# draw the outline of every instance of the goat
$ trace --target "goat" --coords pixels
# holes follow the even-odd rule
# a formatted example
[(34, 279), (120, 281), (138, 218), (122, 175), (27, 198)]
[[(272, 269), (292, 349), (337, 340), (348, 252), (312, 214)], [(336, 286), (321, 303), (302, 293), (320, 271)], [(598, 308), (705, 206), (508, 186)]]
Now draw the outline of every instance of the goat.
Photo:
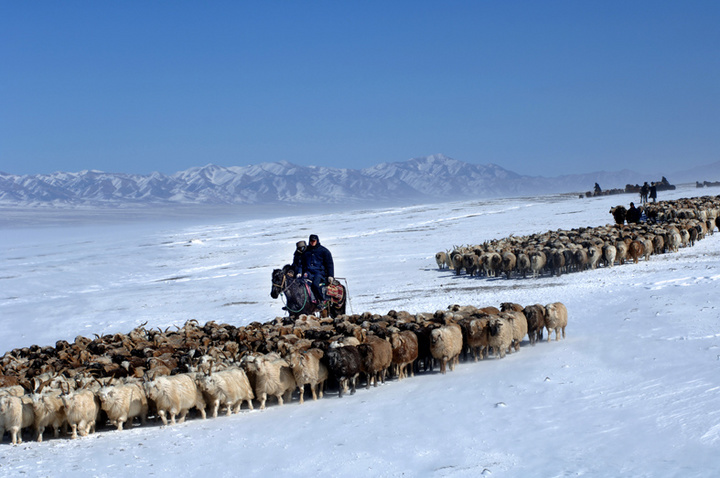
[(65, 410), (67, 421), (72, 433), (71, 438), (76, 439), (79, 435), (84, 437), (95, 431), (96, 423), (100, 410), (100, 402), (93, 391), (86, 389), (65, 393), (61, 397)]
[(132, 426), (132, 421), (134, 417), (139, 417), (143, 425), (145, 424), (148, 412), (148, 403), (147, 398), (141, 383), (133, 382), (127, 384), (109, 385), (101, 388), (97, 394), (101, 404), (101, 408), (105, 411), (111, 424), (115, 425), (118, 430), (123, 430), (123, 425), (127, 422), (128, 428)]
[(209, 399), (205, 401), (212, 407), (212, 417), (216, 419), (220, 405), (227, 407), (227, 416), (240, 411), (243, 402), (247, 402), (249, 409), (253, 409), (252, 401), (254, 394), (248, 378), (244, 370), (238, 367), (231, 367), (215, 372), (210, 372), (197, 380), (198, 386), (205, 398)]
[(297, 387), (293, 373), (289, 363), (276, 354), (272, 353), (267, 355), (255, 355), (247, 356), (242, 360), (242, 365), (254, 383), (254, 391), (256, 399), (260, 402), (260, 409), (264, 410), (266, 405), (267, 397), (272, 396), (276, 397), (279, 405), (283, 405), (284, 401), (290, 401), (291, 399), (293, 390)]
[(34, 424), (34, 414), (32, 406), (32, 402), (29, 397), (25, 396), (20, 397), (11, 395), (0, 396), (0, 441), (5, 429), (9, 430), (11, 437), (11, 444), (16, 445), (22, 443), (22, 437), (21, 433), (22, 429), (29, 427)]
[(167, 415), (170, 415), (170, 424), (175, 425), (177, 416), (179, 416), (177, 423), (183, 423), (188, 412), (194, 407), (199, 411), (203, 419), (206, 418), (205, 410), (206, 406), (203, 396), (191, 374), (184, 373), (170, 376), (160, 376), (151, 381), (144, 382), (143, 387), (147, 397), (154, 402), (158, 414), (164, 425), (168, 425)]
[(54, 437), (59, 438), (61, 427), (65, 428), (67, 424), (65, 409), (59, 391), (54, 391), (41, 394), (39, 390), (31, 396), (33, 412), (35, 419), (34, 426), (36, 430), (38, 442), (42, 442), (45, 428), (52, 426), (54, 430)]

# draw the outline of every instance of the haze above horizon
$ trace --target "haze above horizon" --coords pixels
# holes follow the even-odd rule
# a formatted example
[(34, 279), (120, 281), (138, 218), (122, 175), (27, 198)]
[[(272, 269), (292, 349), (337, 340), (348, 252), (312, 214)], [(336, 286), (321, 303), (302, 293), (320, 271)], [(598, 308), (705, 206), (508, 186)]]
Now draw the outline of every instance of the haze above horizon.
[(287, 160), (295, 164), (357, 169), (440, 153), (470, 164), (495, 164), (520, 174), (548, 176), (625, 168), (648, 172), (683, 169), (720, 160), (720, 3), (711, 1), (669, 2), (426, 2), (208, 2), (4, 2), (0, 7), (0, 171), (18, 175), (85, 170), (145, 174), (155, 171), (167, 174), (210, 163), (229, 167)]

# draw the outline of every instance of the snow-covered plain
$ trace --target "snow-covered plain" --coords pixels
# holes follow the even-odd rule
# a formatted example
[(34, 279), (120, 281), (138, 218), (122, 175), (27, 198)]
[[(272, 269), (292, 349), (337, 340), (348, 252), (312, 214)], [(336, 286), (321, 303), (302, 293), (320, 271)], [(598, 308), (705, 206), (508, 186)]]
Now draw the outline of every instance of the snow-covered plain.
[[(353, 312), (400, 310), (429, 313), (456, 303), (484, 306), (511, 300), (524, 305), (563, 301), (570, 312), (566, 340), (529, 346), (501, 360), (462, 363), (454, 372), (423, 374), (341, 398), (329, 393), (325, 398), (206, 420), (195, 419), (172, 427), (151, 425), (118, 432), (105, 430), (78, 440), (54, 439), (11, 446), (6, 439), (0, 447), (0, 476), (416, 476), (719, 476), (720, 459), (720, 235), (714, 235), (677, 253), (651, 256), (651, 261), (539, 279), (494, 279), (459, 277), (436, 268), (434, 252), (488, 239), (613, 222), (608, 208), (638, 199), (630, 194), (581, 200), (575, 195), (460, 202), (286, 217), (250, 218), (124, 222), (98, 225), (74, 215), (74, 224), (50, 227), (3, 224), (0, 275), (0, 352), (32, 344), (53, 345), (57, 340), (127, 331), (147, 321), (148, 327), (180, 326), (187, 320), (226, 322), (237, 326), (282, 315), (282, 301), (270, 299), (270, 272), (290, 260), (296, 241), (316, 232), (335, 257), (336, 275), (347, 279)], [(661, 194), (661, 199), (720, 194), (720, 189), (681, 188)]]

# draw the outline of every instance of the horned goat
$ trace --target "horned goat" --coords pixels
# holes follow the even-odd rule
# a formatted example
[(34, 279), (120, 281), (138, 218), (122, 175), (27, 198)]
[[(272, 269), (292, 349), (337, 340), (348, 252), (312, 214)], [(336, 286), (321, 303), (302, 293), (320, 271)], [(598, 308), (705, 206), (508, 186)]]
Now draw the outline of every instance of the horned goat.
[(211, 371), (199, 378), (197, 382), (200, 389), (204, 395), (208, 404), (212, 409), (212, 418), (217, 417), (220, 406), (227, 407), (227, 416), (240, 411), (243, 402), (247, 402), (249, 409), (253, 409), (252, 401), (254, 394), (248, 378), (244, 370), (238, 367), (231, 367), (215, 372)]
[(65, 410), (67, 421), (72, 433), (71, 438), (76, 439), (79, 435), (84, 437), (95, 431), (96, 423), (100, 410), (100, 404), (94, 392), (85, 389), (64, 393), (61, 397)]
[(144, 426), (148, 413), (148, 403), (146, 395), (141, 383), (132, 382), (126, 384), (110, 385), (103, 387), (98, 391), (97, 395), (101, 403), (101, 407), (106, 413), (111, 424), (115, 425), (118, 430), (123, 430), (123, 426), (126, 422), (129, 429), (132, 425), (132, 419), (138, 416)]
[(252, 382), (254, 382), (254, 391), (256, 399), (260, 402), (260, 410), (265, 409), (267, 397), (272, 396), (276, 397), (279, 405), (283, 405), (284, 401), (290, 401), (293, 390), (297, 387), (292, 370), (288, 362), (275, 353), (265, 355), (254, 355), (246, 356), (241, 363), (243, 367), (247, 372)]
[(151, 381), (144, 382), (143, 387), (148, 399), (154, 402), (158, 414), (164, 425), (168, 425), (168, 414), (170, 418), (170, 424), (174, 425), (178, 416), (177, 423), (182, 423), (190, 409), (195, 408), (199, 411), (202, 418), (206, 417), (205, 410), (206, 404), (202, 395), (195, 382), (193, 375), (186, 373), (168, 376), (160, 376)]

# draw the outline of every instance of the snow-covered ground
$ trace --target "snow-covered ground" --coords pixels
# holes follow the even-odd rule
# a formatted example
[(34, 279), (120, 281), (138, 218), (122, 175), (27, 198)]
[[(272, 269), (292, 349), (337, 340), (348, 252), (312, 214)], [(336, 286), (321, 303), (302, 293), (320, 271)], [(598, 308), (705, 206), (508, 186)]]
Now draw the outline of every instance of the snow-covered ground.
[[(436, 269), (434, 252), (489, 239), (612, 222), (609, 207), (638, 199), (631, 195), (586, 199), (567, 195), (439, 204), (285, 217), (192, 221), (90, 223), (74, 218), (72, 225), (16, 227), (4, 220), (0, 247), (0, 352), (32, 344), (53, 345), (57, 340), (127, 331), (147, 321), (147, 327), (180, 326), (189, 319), (245, 324), (281, 316), (283, 303), (270, 297), (270, 271), (290, 261), (296, 241), (316, 232), (335, 257), (336, 275), (347, 279), (353, 312), (400, 310), (429, 313), (456, 303), (484, 306), (511, 300), (524, 305), (564, 301), (570, 314), (566, 340), (524, 347), (505, 359), (463, 363), (449, 374), (429, 373), (339, 398), (331, 393), (322, 400), (288, 405), (166, 427), (154, 425), (119, 432), (106, 430), (78, 440), (59, 439), (0, 446), (0, 475), (5, 476), (359, 476), (684, 476), (718, 476), (720, 463), (720, 234), (674, 254), (656, 255), (646, 262), (540, 279), (499, 279), (471, 278)], [(720, 193), (720, 189), (681, 188), (661, 194), (660, 200)]]

